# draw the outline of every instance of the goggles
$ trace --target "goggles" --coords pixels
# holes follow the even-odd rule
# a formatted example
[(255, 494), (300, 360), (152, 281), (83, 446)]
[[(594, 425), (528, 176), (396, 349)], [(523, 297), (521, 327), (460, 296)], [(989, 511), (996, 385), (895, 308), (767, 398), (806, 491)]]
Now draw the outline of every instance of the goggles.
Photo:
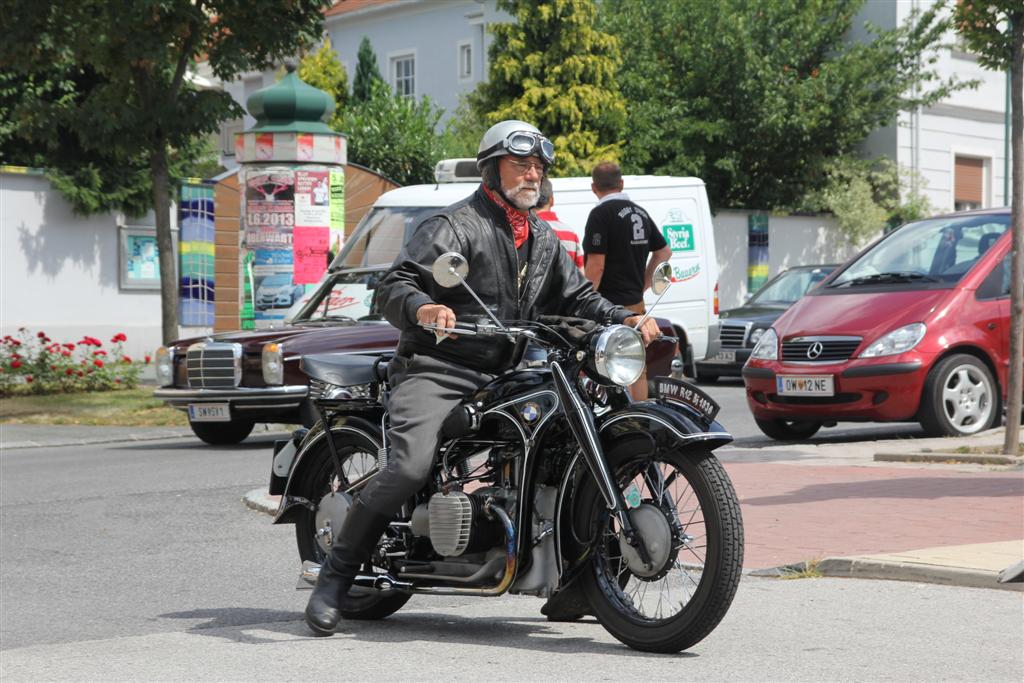
[(482, 158), (487, 158), (499, 149), (505, 149), (509, 154), (520, 157), (539, 156), (546, 165), (550, 165), (554, 160), (554, 145), (549, 139), (537, 133), (518, 131), (510, 134), (504, 139), (479, 155)]

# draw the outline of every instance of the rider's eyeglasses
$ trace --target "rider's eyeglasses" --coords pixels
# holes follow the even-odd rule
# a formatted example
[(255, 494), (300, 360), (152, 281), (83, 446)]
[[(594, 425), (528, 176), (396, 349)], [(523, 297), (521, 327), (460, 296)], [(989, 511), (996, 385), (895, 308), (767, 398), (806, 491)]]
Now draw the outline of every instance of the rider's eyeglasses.
[(545, 166), (541, 163), (537, 163), (524, 160), (510, 159), (507, 162), (521, 175), (526, 175), (532, 168), (538, 175), (543, 176), (545, 171)]
[(507, 150), (509, 154), (521, 157), (538, 156), (547, 164), (551, 164), (554, 159), (554, 147), (552, 142), (541, 134), (525, 131), (518, 131), (510, 134), (504, 139), (483, 152), (480, 159), (500, 148)]

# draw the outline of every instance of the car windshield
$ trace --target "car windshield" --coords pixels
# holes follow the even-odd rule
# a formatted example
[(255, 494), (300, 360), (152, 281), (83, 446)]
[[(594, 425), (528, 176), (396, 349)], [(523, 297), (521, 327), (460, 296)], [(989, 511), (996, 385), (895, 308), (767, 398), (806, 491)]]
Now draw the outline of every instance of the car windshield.
[(916, 283), (939, 283), (948, 285), (957, 283), (1008, 228), (1010, 214), (981, 214), (934, 218), (910, 223), (898, 229), (855, 260), (826, 287), (832, 288), (853, 287), (872, 284)]
[(376, 288), (380, 278), (385, 271), (381, 269), (361, 269), (330, 273), (290, 321), (293, 324), (309, 324), (361, 320), (381, 320), (382, 318), (376, 306)]
[(364, 217), (331, 264), (331, 270), (384, 264), (391, 265), (402, 247), (422, 221), (437, 212), (440, 207), (374, 207)]
[(776, 304), (789, 305), (797, 301), (809, 290), (821, 282), (834, 270), (835, 266), (822, 266), (818, 267), (794, 268), (781, 273), (754, 294), (748, 304), (772, 305)]
[(286, 273), (284, 274), (277, 274), (266, 277), (261, 284), (264, 286), (275, 287), (279, 287), (292, 284), (292, 274)]

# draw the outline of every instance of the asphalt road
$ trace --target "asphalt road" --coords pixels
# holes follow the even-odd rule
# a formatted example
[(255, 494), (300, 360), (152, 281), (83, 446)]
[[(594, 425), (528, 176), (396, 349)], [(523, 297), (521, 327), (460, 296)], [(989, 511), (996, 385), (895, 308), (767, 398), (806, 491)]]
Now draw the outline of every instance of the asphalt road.
[(633, 652), (615, 642), (597, 623), (549, 624), (537, 613), (542, 601), (517, 595), (494, 599), (414, 598), (404, 610), (384, 622), (344, 624), (344, 633), (329, 639), (310, 638), (300, 617), (308, 593), (293, 591), (298, 569), (291, 526), (272, 527), (267, 516), (242, 506), (244, 492), (265, 484), (271, 450), (266, 436), (233, 448), (210, 448), (191, 440), (0, 451), (0, 577), (0, 680), (291, 680), (325, 676), (340, 679), (557, 679), (822, 680), (970, 680), (1019, 681), (1024, 675), (1021, 595), (1012, 592), (902, 583), (831, 579), (779, 580), (745, 577), (728, 617), (705, 641), (680, 656), (654, 656)]

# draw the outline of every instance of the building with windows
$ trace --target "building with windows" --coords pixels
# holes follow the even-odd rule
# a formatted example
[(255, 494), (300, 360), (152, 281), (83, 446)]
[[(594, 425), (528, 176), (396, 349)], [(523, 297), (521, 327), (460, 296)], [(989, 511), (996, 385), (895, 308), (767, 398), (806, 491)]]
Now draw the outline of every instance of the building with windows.
[[(983, 69), (952, 35), (953, 48), (944, 50), (936, 66), (942, 79), (952, 76), (980, 82), (977, 88), (961, 91), (930, 107), (901, 113), (896, 121), (871, 134), (863, 146), (865, 156), (887, 156), (912, 173), (919, 190), (937, 211), (1008, 205), (1007, 163), (1009, 130), (1007, 113), (1007, 74)], [(497, 10), (495, 0), (338, 0), (325, 14), (324, 28), (351, 80), (354, 75), (359, 45), (365, 35), (371, 42), (383, 77), (397, 93), (416, 98), (427, 95), (450, 116), (459, 105), (459, 98), (487, 77), (487, 51), (491, 38), (486, 29), (488, 23), (509, 20), (508, 15)], [(912, 12), (930, 7), (934, 0), (888, 0), (866, 3), (853, 23), (860, 28), (868, 21), (884, 30), (899, 26)], [(275, 71), (248, 74), (224, 87), (243, 104), (251, 93), (274, 81)], [(240, 119), (225, 125), (222, 137), (225, 166), (232, 166), (233, 136), (253, 121)], [(870, 34), (858, 27), (849, 40), (866, 40)]]

